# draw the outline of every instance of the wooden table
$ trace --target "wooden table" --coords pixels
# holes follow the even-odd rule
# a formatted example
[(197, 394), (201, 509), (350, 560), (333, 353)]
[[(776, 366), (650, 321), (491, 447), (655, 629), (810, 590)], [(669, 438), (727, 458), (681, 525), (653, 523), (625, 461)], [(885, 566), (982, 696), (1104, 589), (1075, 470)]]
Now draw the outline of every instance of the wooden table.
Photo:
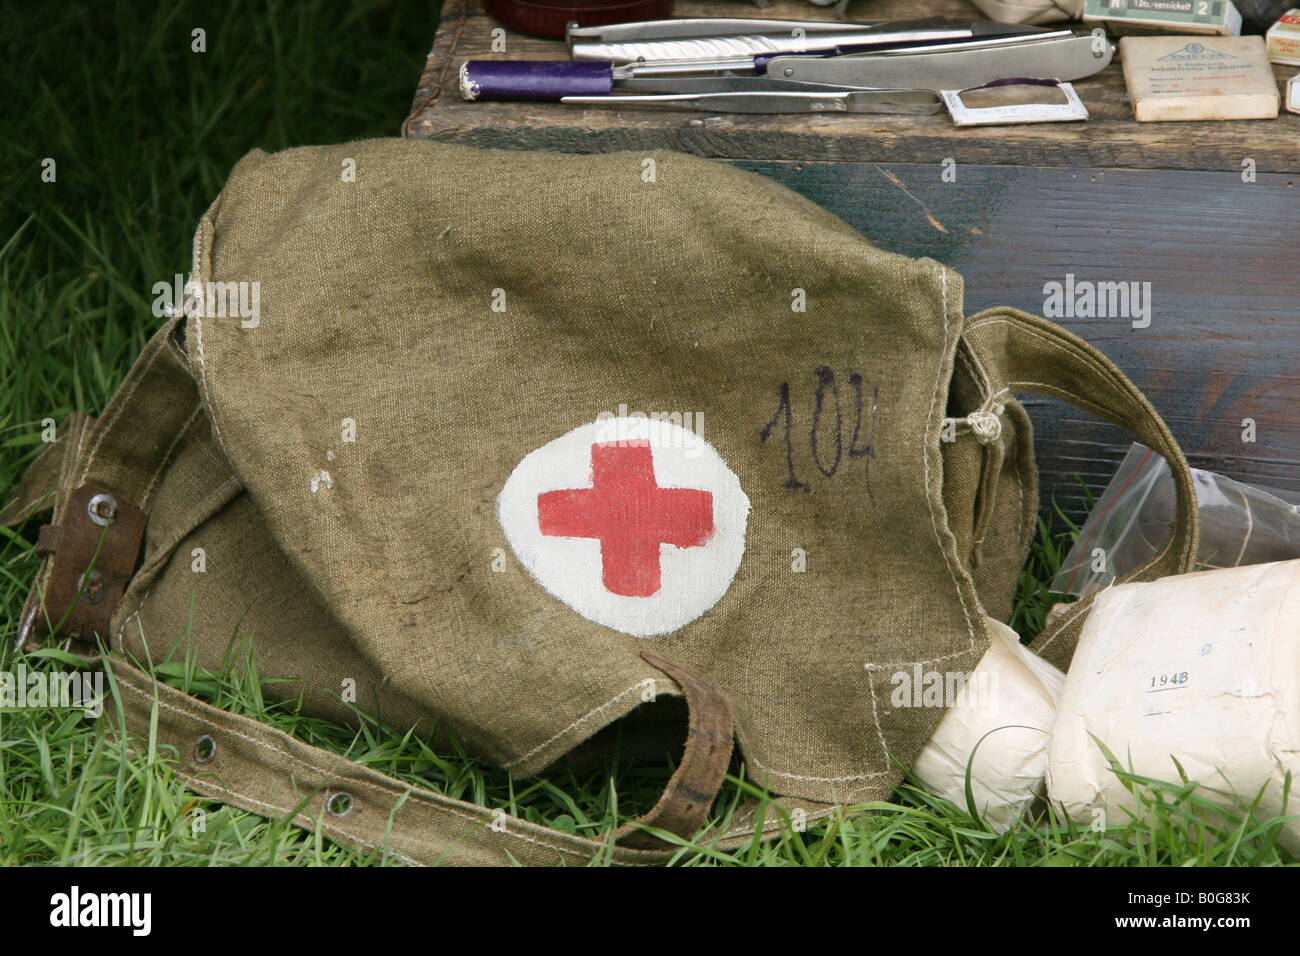
[[(1048, 283), (1074, 280), (1150, 283), (1150, 325), (1134, 329), (1131, 318), (1049, 316), (1104, 350), (1152, 398), (1194, 465), (1267, 486), (1300, 491), (1300, 117), (1286, 112), (1276, 121), (1138, 124), (1132, 117), (1119, 62), (1075, 86), (1093, 116), (1086, 124), (955, 128), (945, 114), (923, 117), (852, 115), (749, 116), (577, 108), (558, 104), (463, 102), (457, 92), (457, 68), (468, 58), (566, 59), (565, 44), (505, 31), (506, 54), (491, 53), (494, 22), (483, 14), (477, 0), (446, 0), (439, 30), (402, 134), (482, 147), (590, 152), (668, 148), (719, 159), (777, 180), (831, 210), (885, 249), (944, 262), (964, 274), (968, 314), (997, 303), (1045, 314)], [(1076, 474), (1098, 493), (1130, 443), (1126, 433), (1050, 399), (1030, 398), (1046, 509), (1053, 496), (1075, 518), (1088, 511)], [(830, 18), (830, 11), (805, 3), (677, 2), (677, 15)], [(967, 0), (882, 0), (852, 5), (849, 15), (864, 19), (934, 16), (980, 17)], [(1242, 441), (1246, 419), (1255, 422), (1255, 442)], [(1278, 67), (1279, 82), (1300, 69)]]

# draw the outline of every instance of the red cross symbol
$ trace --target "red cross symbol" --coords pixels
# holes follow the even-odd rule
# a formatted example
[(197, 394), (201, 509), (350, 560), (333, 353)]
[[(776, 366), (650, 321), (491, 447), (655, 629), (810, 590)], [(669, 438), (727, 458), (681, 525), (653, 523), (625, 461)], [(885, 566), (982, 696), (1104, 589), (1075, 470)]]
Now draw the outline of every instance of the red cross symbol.
[(695, 489), (663, 488), (656, 485), (651, 449), (647, 440), (592, 444), (592, 487), (551, 491), (538, 495), (539, 524), (542, 535), (600, 539), (603, 583), (607, 591), (624, 596), (649, 597), (661, 588), (660, 545), (666, 543), (682, 548), (704, 545), (714, 534), (712, 492)]

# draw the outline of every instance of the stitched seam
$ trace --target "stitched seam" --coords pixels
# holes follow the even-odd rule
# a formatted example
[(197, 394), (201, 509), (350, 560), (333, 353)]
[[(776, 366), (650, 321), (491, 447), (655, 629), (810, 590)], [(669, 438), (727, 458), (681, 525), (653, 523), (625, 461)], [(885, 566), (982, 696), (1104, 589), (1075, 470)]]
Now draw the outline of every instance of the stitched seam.
[(197, 314), (194, 318), (195, 324), (195, 352), (199, 367), (199, 382), (204, 404), (208, 410), (213, 436), (222, 452), (229, 459), (229, 454), (220, 435), (218, 419), (207, 384), (206, 365), (203, 352), (202, 333), (202, 320)]
[[(846, 777), (823, 777), (804, 775), (779, 771), (759, 764), (755, 760), (755, 765), (771, 776), (802, 781), (821, 782), (840, 782), (871, 779), (888, 775), (893, 772), (888, 770)], [(965, 656), (969, 654), (973, 648), (968, 648), (937, 657), (921, 660), (909, 660), (872, 663), (873, 671), (888, 667), (898, 667), (931, 664)], [(875, 717), (875, 700), (874, 687), (871, 687), (873, 711)], [(888, 748), (881, 733), (882, 749), (888, 754)], [(882, 731), (877, 718), (876, 723), (878, 734)], [(872, 681), (871, 675), (872, 671), (868, 671), (869, 687)]]
[(966, 655), (970, 652), (971, 647), (928, 659), (914, 660), (909, 659), (881, 662), (872, 662), (872, 671), (891, 666), (908, 666), (918, 664), (928, 664), (937, 663)]
[(185, 366), (188, 360), (183, 347), (177, 342), (174, 333), (176, 328), (173, 328), (172, 333), (169, 333), (166, 338), (166, 345), (181, 366)]
[(68, 462), (66, 470), (69, 475), (74, 471), (82, 456), (85, 440), (90, 430), (88, 423), (83, 419), (83, 423), (79, 429), (77, 448), (73, 459)]
[[(1051, 384), (1027, 380), (1021, 380), (1012, 384), (1015, 386), (1040, 390), (1047, 394), (1065, 398), (1077, 403), (1081, 408), (1098, 413), (1104, 413), (1104, 407), (1094, 402), (1068, 390)], [(1100, 417), (1107, 417), (1104, 414)]]
[[(83, 450), (89, 429), (84, 427), (79, 430), (76, 449), (64, 462), (60, 474), (60, 490), (68, 495), (75, 489), (73, 485), (73, 477), (83, 458)], [(62, 524), (63, 515), (59, 514), (57, 523)], [(66, 501), (61, 503), (61, 508), (66, 509)]]
[(993, 520), (1002, 467), (1006, 458), (1005, 451), (1000, 442), (995, 442), (984, 447), (983, 461), (982, 466), (984, 473), (981, 477), (979, 493), (982, 499), (980, 512), (977, 517), (976, 526), (980, 532), (978, 537), (973, 542), (973, 548), (978, 553), (982, 548), (990, 528), (993, 524)]
[(1095, 593), (1084, 600), (1079, 602), (1070, 609), (1064, 612), (1059, 620), (1050, 637), (1037, 648), (1040, 653), (1055, 642), (1061, 635), (1066, 627), (1077, 617), (1086, 610), (1090, 609), (1095, 597)]
[(967, 341), (967, 348), (959, 348), (958, 352), (971, 370), (973, 379), (982, 392), (992, 389), (994, 383), (976, 350)]
[[(213, 436), (219, 448), (229, 461), (233, 460), (220, 435), (218, 416), (207, 385), (207, 372), (202, 340), (202, 310), (195, 310), (194, 320), (195, 326), (195, 354), (199, 367), (199, 383), (203, 404), (207, 407)], [(195, 235), (192, 254), (191, 280), (203, 281), (203, 235), (205, 226), (215, 232), (215, 225), (207, 221), (205, 217)]]
[[(967, 650), (973, 650), (975, 644), (974, 627), (966, 597), (961, 587), (944, 543), (935, 511), (934, 495), (930, 486), (929, 456), (930, 452), (929, 441), (939, 395), (943, 388), (942, 378), (945, 352), (941, 349), (936, 375), (936, 380), (926, 424), (926, 433), (922, 449), (923, 470), (925, 478), (925, 496), (936, 541), (953, 584), (967, 624), (968, 642)], [(948, 312), (946, 270), (943, 266), (936, 264), (939, 270), (943, 308), (945, 346), (951, 323)]]
[[(227, 802), (233, 805), (249, 804), (271, 812), (266, 815), (277, 819), (284, 810), (274, 805), (228, 789), (198, 775), (177, 769), (176, 774), (189, 788), (209, 795), (218, 794), (231, 798)], [(313, 828), (319, 826), (325, 833), (333, 837), (340, 843), (352, 843), (369, 850), (380, 850), (381, 845), (347, 833), (330, 824), (320, 821), (303, 811), (292, 818), (292, 822), (302, 825), (305, 820)], [(409, 866), (424, 866), (421, 863), (391, 849), (386, 850), (390, 856)]]
[[(124, 618), (116, 633), (118, 650), (125, 654), (124, 636), (126, 628), (132, 619), (138, 619), (142, 611), (145, 602), (152, 591), (151, 585), (139, 599), (134, 610)], [(132, 583), (142, 579), (141, 575), (137, 574)], [(129, 586), (123, 600), (134, 587)]]
[(881, 748), (882, 754), (885, 760), (889, 760), (889, 748), (884, 736), (878, 715), (877, 700), (874, 687), (874, 671), (867, 671), (868, 688), (871, 700), (872, 716), (873, 722)]
[(960, 341), (956, 353), (956, 358), (966, 370), (970, 376), (973, 384), (980, 393), (984, 394), (993, 387), (987, 374), (971, 355), (971, 349), (963, 347)]
[(502, 765), (507, 771), (519, 765), (538, 753), (544, 750), (569, 732), (629, 694), (641, 689), (645, 682), (640, 682), (624, 690), (609, 700), (576, 719), (569, 725), (542, 743), (511, 761)]
[[(720, 835), (719, 839), (725, 839), (736, 836), (755, 833), (755, 828), (745, 823), (734, 827)], [(806, 815), (806, 820), (817, 820), (834, 814), (838, 808), (831, 807), (826, 809), (813, 812)], [(765, 821), (761, 832), (766, 833), (771, 830), (781, 827), (782, 822), (779, 818), (775, 819), (768, 817)], [(752, 819), (756, 811), (751, 810), (746, 817), (747, 820)]]
[(176, 448), (187, 433), (202, 410), (201, 406), (197, 406), (181, 427), (167, 449), (144, 492), (139, 510), (146, 511), (148, 502), (157, 486)]
[[(1014, 483), (1017, 491), (1017, 524), (1016, 547), (1027, 547), (1027, 543), (1023, 546), (1025, 528), (1024, 499), (1024, 483), (1020, 465), (1021, 456), (1020, 449), (1020, 443), (1025, 441), (1025, 437), (1017, 432), (1013, 449), (1015, 453), (1013, 468), (1016, 479)], [(1010, 388), (1004, 387), (995, 392), (987, 401), (991, 403), (997, 402), (1005, 394), (1008, 398), (1012, 397)], [(1028, 418), (1027, 411), (1024, 416)]]
[(826, 777), (803, 775), (778, 771), (755, 764), (766, 775), (799, 781), (822, 782), (843, 782), (862, 781), (874, 779), (884, 776), (889, 776), (893, 771), (888, 770), (848, 776)]
[(107, 421), (102, 422), (98, 436), (88, 455), (78, 481), (78, 486), (85, 484), (94, 461), (105, 438), (115, 425), (140, 385), (148, 376), (162, 351), (162, 348), (156, 348), (151, 354), (146, 364), (138, 376), (134, 378), (126, 392), (120, 398)]
[(1054, 338), (1026, 323), (1017, 323), (1008, 318), (995, 316), (980, 322), (972, 328), (972, 332), (984, 327), (994, 325), (1007, 325), (1029, 334), (1059, 351), (1082, 362), (1099, 376), (1105, 379), (1124, 395), (1127, 403), (1132, 411), (1143, 411), (1140, 402), (1135, 401), (1134, 396), (1128, 393), (1114, 372), (1097, 363), (1095, 359), (1085, 351), (1072, 349)]
[(67, 498), (73, 489), (72, 477), (80, 460), (86, 436), (89, 429), (86, 425), (86, 419), (82, 418), (78, 427), (77, 444), (75, 449), (67, 448), (61, 462), (58, 480), (58, 487), (52, 512), (51, 523), (61, 526), (66, 510)]
[(1017, 511), (1017, 526), (1016, 547), (1020, 548), (1024, 539), (1025, 516), (1024, 511), (1024, 481), (1019, 468), (1020, 454), (1019, 442), (1023, 440), (1023, 436), (1017, 436), (1016, 461), (1014, 468), (1016, 475), (1015, 483), (1018, 498)]

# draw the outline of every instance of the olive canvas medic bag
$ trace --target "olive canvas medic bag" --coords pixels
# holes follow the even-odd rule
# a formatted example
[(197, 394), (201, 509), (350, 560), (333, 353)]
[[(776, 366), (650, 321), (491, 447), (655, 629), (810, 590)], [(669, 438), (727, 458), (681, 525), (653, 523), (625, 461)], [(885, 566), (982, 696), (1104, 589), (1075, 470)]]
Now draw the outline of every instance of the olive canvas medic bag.
[[(391, 727), (448, 728), (473, 753), (523, 777), (603, 747), (617, 728), (623, 753), (678, 761), (661, 800), (635, 824), (608, 836), (615, 862), (661, 862), (674, 852), (664, 833), (690, 837), (702, 827), (737, 742), (749, 778), (815, 818), (843, 804), (886, 798), (942, 718), (943, 707), (894, 705), (898, 671), (970, 672), (988, 647), (987, 621), (1006, 618), (1034, 523), (1038, 496), (1029, 422), (1012, 391), (1052, 394), (1128, 428), (1171, 461), (1180, 517), (1165, 549), (1136, 579), (1187, 571), (1197, 546), (1190, 474), (1175, 441), (1142, 394), (1094, 348), (1042, 319), (1006, 308), (963, 316), (961, 277), (937, 262), (882, 252), (830, 214), (769, 180), (684, 154), (653, 154), (656, 175), (647, 183), (641, 153), (588, 156), (488, 151), (401, 140), (248, 155), (197, 228), (187, 306), (160, 328), (101, 417), (74, 416), (16, 489), (2, 517), (10, 524), (52, 507), (37, 548), (46, 556), (21, 625), (29, 648), (53, 639), (85, 652), (103, 640), (128, 731), (145, 735), (156, 707), (158, 744), (179, 754), (178, 771), (194, 791), (264, 815), (288, 815), (349, 845), (384, 848), (406, 861), (582, 863), (603, 844), (516, 819), (402, 783), (153, 680), (148, 663), (182, 651), (217, 671), (236, 631), (250, 639), (259, 674), (314, 715), (353, 720), (340, 688)], [(1064, 667), (1088, 605), (1072, 608), (1036, 646)], [(726, 847), (753, 833), (743, 811), (728, 830), (698, 835)]]

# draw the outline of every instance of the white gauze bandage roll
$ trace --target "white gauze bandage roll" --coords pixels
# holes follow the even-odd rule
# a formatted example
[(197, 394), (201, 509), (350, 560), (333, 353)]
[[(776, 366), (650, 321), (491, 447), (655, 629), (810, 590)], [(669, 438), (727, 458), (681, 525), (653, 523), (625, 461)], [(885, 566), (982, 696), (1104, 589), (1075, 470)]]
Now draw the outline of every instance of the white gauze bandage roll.
[(988, 620), (991, 644), (914, 764), (913, 771), (930, 791), (961, 808), (967, 808), (966, 775), (972, 752), (971, 781), (976, 810), (997, 832), (1006, 832), (1043, 791), (1048, 744), (1065, 675), (1022, 645), (1015, 631), (1000, 622)]
[[(1282, 813), (1283, 782), (1288, 771), (1300, 783), (1300, 559), (1178, 575), (1150, 583), (1118, 585), (1101, 592), (1087, 620), (1068, 675), (1049, 754), (1048, 795), (1079, 823), (1121, 825), (1140, 813), (1137, 799), (1112, 771), (1093, 734), (1124, 768), (1146, 777), (1178, 782), (1175, 757), (1203, 796), (1239, 812), (1265, 790), (1256, 814), (1261, 822)], [(1300, 818), (1287, 823), (1279, 843), (1300, 853)], [(1287, 814), (1300, 814), (1296, 786)]]

